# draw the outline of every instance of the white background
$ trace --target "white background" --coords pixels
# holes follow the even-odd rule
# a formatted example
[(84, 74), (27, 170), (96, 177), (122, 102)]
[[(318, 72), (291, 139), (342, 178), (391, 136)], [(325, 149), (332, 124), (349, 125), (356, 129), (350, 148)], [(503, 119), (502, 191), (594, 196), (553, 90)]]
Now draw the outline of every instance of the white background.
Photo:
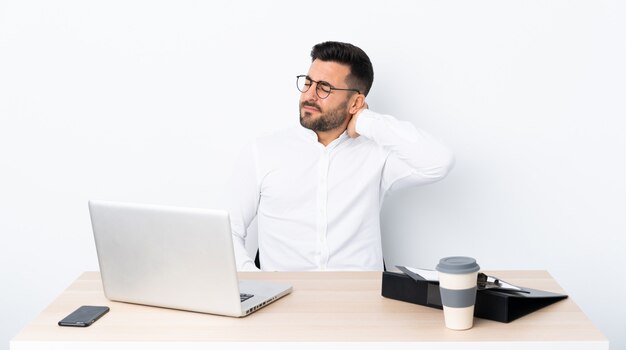
[(441, 256), (457, 254), (475, 256), (484, 269), (547, 269), (610, 340), (612, 349), (626, 349), (625, 255), (626, 140), (626, 7), (616, 1), (484, 1), (420, 2), (398, 1), (128, 1), (0, 1), (0, 284), (0, 348), (8, 348), (8, 341), (83, 271), (98, 269), (87, 208), (88, 198), (214, 208), (222, 207), (233, 158), (253, 135), (297, 124), (296, 75), (308, 71), (310, 46), (325, 40), (349, 41), (363, 48), (373, 61), (376, 77), (368, 102), (373, 110), (410, 121), (444, 140), (455, 152), (458, 163), (448, 178), (437, 184), (412, 190), (388, 201), (384, 213), (384, 242), (386, 263), (432, 268)]

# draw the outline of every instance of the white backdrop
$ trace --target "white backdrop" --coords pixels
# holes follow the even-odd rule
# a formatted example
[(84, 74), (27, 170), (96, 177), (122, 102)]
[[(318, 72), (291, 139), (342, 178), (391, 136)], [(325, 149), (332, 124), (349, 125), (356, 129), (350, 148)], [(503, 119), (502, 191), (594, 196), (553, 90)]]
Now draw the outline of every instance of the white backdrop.
[(625, 210), (626, 54), (626, 7), (617, 1), (468, 1), (434, 2), (384, 1), (164, 1), (0, 0), (0, 219), (1, 247), (0, 349), (83, 271), (98, 269), (86, 203), (91, 198), (200, 207), (221, 207), (227, 194), (224, 189), (234, 157), (245, 142), (257, 134), (297, 124), (296, 75), (308, 71), (310, 46), (325, 40), (349, 41), (363, 48), (373, 60), (376, 77), (368, 102), (373, 110), (409, 120), (444, 140), (456, 152), (457, 166), (446, 180), (390, 198), (384, 211), (384, 244), (387, 263), (432, 268), (440, 257), (453, 254), (474, 255), (484, 269), (547, 269), (609, 338), (612, 350), (626, 348), (626, 302), (623, 297), (626, 236)]

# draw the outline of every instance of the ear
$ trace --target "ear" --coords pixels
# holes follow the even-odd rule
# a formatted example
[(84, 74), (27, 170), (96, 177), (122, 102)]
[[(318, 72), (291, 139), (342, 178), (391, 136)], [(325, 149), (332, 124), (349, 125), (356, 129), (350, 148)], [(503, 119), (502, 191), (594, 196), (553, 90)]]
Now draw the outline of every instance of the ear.
[(359, 93), (354, 95), (350, 104), (349, 113), (353, 115), (354, 114), (355, 114), (360, 110), (364, 108), (365, 104), (365, 95)]

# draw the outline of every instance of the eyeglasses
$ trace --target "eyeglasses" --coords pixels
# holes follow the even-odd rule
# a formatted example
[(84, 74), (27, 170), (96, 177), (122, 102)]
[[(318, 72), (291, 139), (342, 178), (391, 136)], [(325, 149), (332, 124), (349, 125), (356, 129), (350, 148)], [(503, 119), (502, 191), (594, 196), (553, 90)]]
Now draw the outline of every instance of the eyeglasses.
[(308, 91), (313, 83), (317, 83), (315, 92), (320, 99), (325, 99), (330, 95), (333, 90), (350, 91), (356, 92), (360, 94), (360, 91), (356, 89), (352, 89), (336, 88), (329, 83), (325, 81), (315, 81), (306, 75), (297, 75), (297, 87), (299, 91), (303, 93)]

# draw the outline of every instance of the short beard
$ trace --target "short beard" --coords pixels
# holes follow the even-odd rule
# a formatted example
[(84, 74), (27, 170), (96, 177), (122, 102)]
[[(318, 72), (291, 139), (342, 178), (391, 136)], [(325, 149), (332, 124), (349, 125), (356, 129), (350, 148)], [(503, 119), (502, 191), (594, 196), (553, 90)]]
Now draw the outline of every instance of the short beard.
[(305, 101), (300, 103), (300, 122), (302, 126), (316, 132), (324, 132), (339, 128), (344, 124), (348, 116), (348, 101), (344, 102), (343, 104), (332, 110), (325, 113), (320, 114), (318, 118), (313, 120), (311, 112), (303, 111), (303, 107), (307, 105), (316, 107), (320, 109), (316, 104), (308, 103)]

